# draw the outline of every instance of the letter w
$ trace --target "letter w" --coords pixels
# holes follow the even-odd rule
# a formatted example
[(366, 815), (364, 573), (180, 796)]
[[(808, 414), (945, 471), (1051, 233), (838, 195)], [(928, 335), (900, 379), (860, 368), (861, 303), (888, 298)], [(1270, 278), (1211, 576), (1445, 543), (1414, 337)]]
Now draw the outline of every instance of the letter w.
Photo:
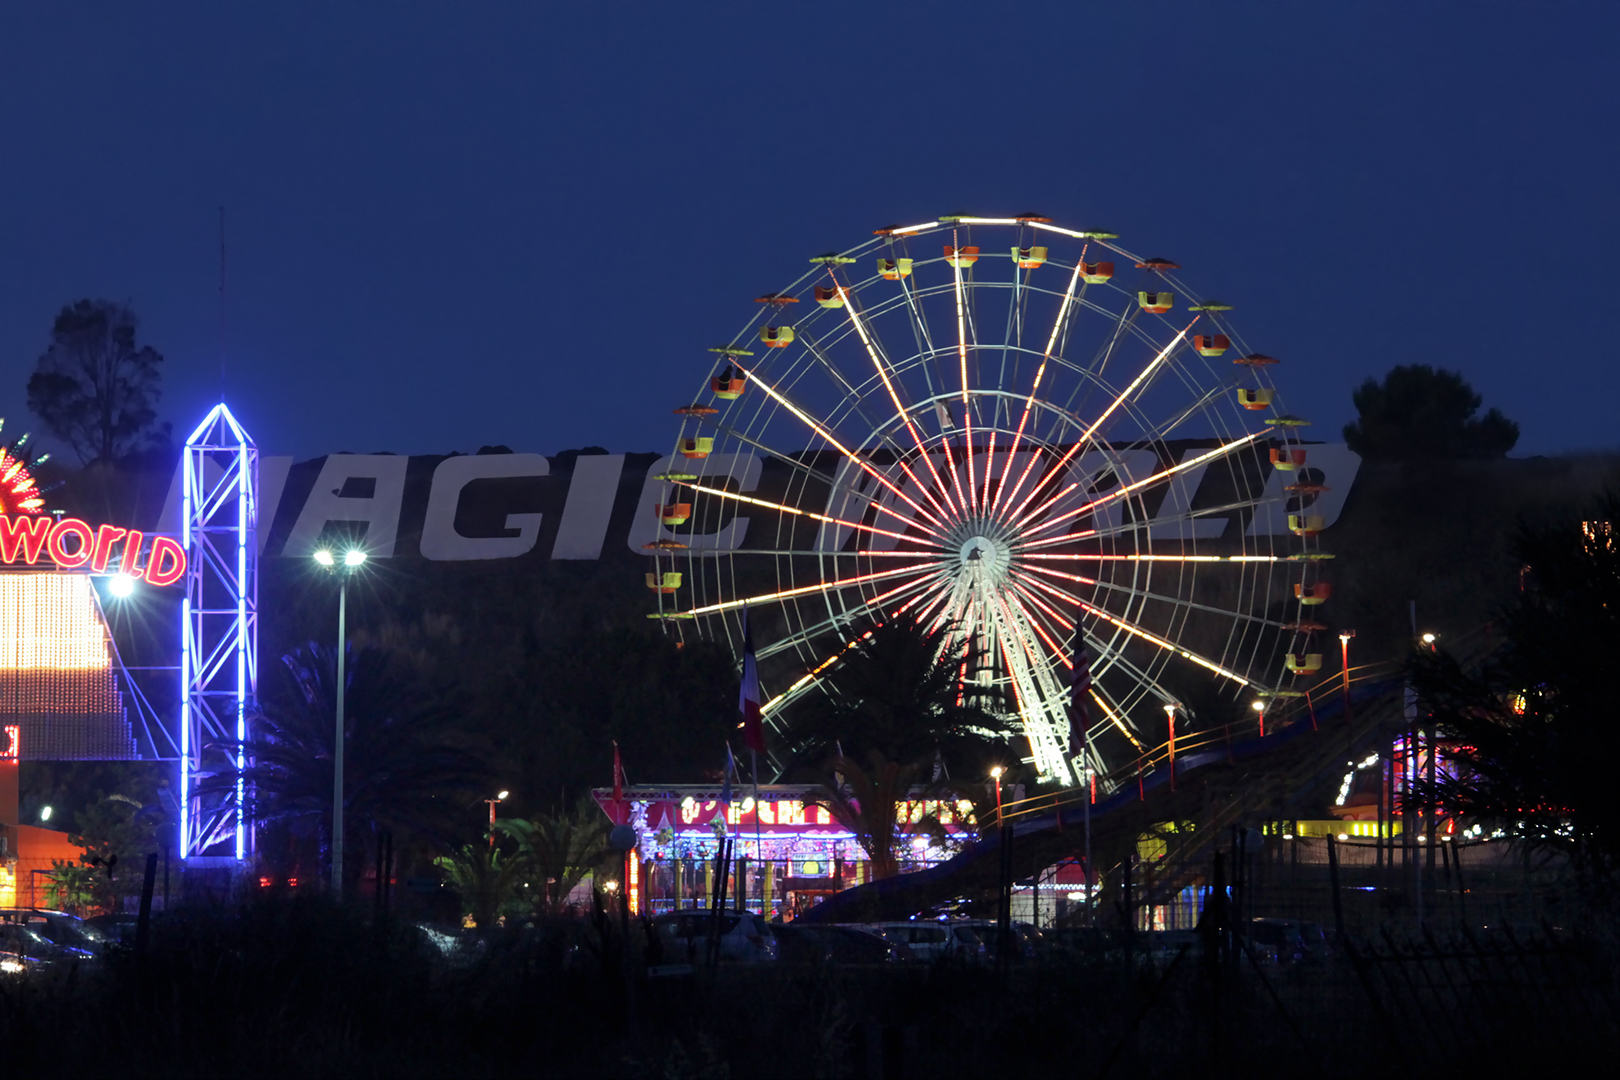
[(46, 515), (28, 516), (0, 515), (0, 560), (8, 564), (16, 562), (20, 543), (26, 563), (31, 565), (37, 562), (50, 532), (56, 522)]

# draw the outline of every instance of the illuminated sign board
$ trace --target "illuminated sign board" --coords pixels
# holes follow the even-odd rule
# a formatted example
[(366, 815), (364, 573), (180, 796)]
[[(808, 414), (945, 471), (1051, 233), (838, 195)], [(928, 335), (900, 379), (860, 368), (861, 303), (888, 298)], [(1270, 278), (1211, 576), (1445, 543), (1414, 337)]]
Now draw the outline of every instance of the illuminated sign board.
[(37, 566), (43, 557), (60, 570), (86, 570), (96, 573), (119, 573), (154, 586), (168, 586), (180, 580), (186, 572), (186, 552), (178, 542), (167, 536), (146, 537), (143, 532), (105, 524), (94, 527), (79, 518), (64, 517), (59, 520), (42, 514), (32, 515), (0, 515), (0, 564)]

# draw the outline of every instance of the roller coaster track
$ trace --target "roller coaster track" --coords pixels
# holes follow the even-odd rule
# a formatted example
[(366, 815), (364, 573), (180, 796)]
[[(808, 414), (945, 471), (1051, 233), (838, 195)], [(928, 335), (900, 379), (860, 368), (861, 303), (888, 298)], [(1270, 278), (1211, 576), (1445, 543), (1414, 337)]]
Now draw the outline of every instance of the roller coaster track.
[[(1161, 822), (1177, 822), (1176, 831), (1163, 834), (1168, 848), (1143, 899), (1158, 904), (1199, 876), (1215, 847), (1234, 825), (1286, 819), (1287, 811), (1329, 779), (1343, 775), (1346, 760), (1356, 760), (1404, 729), (1404, 685), (1399, 664), (1381, 663), (1334, 673), (1297, 698), (1282, 698), (1250, 722), (1198, 731), (1161, 744), (1104, 778), (1101, 787), (1112, 792), (1091, 807), (1092, 851), (1105, 880), (1118, 873), (1140, 837)], [(1002, 831), (991, 825), (970, 848), (938, 866), (841, 891), (801, 916), (811, 921), (844, 922), (899, 918), (951, 901), (993, 895), (997, 882)], [(1084, 852), (1085, 789), (1067, 788), (1003, 805), (1001, 820), (1012, 837), (1016, 874), (1021, 877)], [(1465, 668), (1477, 667), (1494, 645), (1482, 628), (1458, 641), (1452, 651)]]

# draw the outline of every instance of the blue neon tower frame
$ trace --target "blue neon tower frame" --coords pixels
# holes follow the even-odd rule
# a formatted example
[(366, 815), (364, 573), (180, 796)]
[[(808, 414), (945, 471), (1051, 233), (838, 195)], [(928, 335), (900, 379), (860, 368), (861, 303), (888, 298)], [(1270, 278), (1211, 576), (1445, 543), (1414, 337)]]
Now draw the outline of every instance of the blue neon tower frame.
[(247, 858), (253, 847), (244, 774), (249, 717), (257, 706), (258, 448), (223, 403), (215, 407), (185, 442), (182, 470), (182, 542), (188, 557), (181, 635), (180, 857), (207, 855)]

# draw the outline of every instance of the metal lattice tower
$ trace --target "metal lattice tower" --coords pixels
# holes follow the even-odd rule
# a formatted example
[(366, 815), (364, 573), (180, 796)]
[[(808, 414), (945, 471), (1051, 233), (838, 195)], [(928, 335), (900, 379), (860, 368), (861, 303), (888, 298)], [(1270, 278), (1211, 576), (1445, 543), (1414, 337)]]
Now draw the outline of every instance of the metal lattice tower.
[(188, 558), (181, 633), (180, 856), (206, 855), (220, 844), (229, 844), (236, 859), (246, 858), (252, 842), (244, 809), (247, 718), (257, 699), (257, 567), (258, 449), (223, 403), (214, 408), (186, 441), (183, 460), (182, 539)]

